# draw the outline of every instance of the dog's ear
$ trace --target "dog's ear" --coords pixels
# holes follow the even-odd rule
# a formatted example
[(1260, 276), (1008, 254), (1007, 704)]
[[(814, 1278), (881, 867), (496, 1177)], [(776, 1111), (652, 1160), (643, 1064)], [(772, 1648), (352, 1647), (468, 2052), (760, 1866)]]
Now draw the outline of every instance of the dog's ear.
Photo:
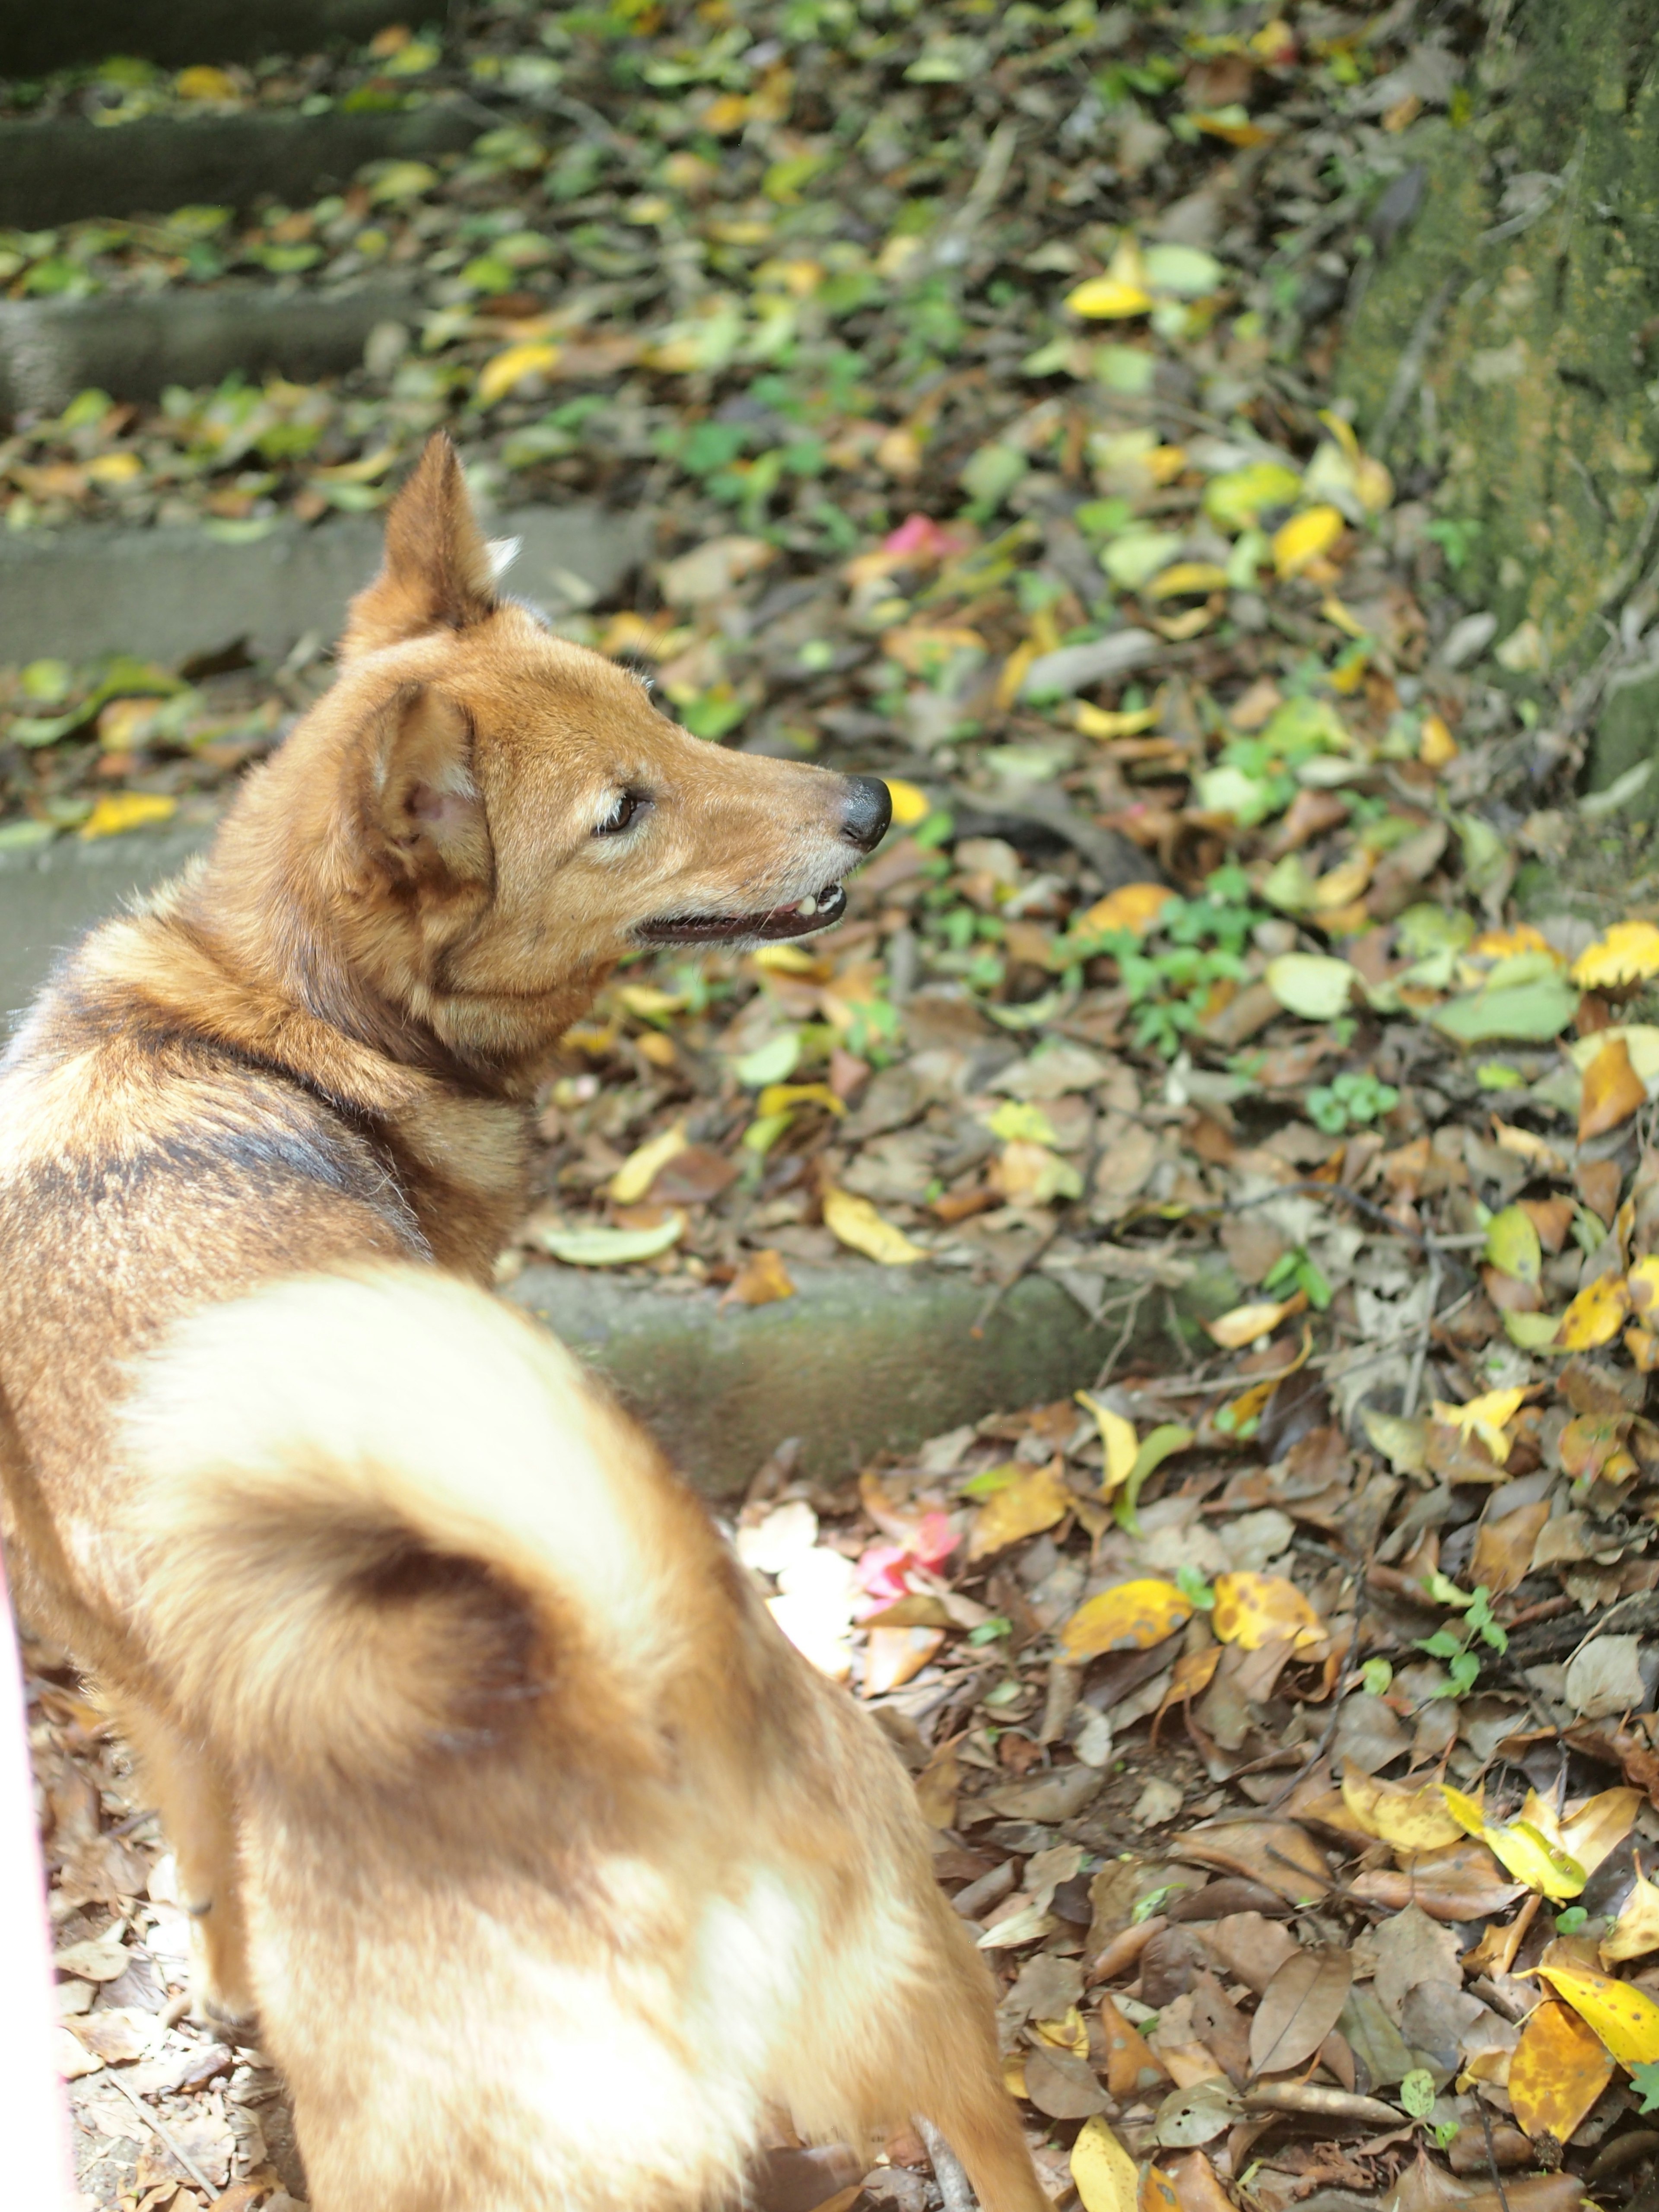
[(345, 659), (442, 628), (460, 630), (488, 617), (495, 605), (493, 561), (471, 509), (458, 456), (447, 434), (437, 433), (430, 439), (414, 473), (393, 501), (388, 513), (383, 565), (378, 578), (352, 600), (338, 653)]
[(403, 686), (384, 709), (373, 732), (368, 835), (399, 877), (436, 885), (488, 884), (493, 872), (493, 854), (484, 806), (475, 773), (473, 732), (468, 717), (456, 703), (422, 684)]

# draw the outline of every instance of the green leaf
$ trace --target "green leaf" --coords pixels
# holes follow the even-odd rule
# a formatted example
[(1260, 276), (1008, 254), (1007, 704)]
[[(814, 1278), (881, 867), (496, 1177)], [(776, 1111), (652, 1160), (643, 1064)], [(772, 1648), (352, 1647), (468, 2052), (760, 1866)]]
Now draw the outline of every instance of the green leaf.
[(1637, 2109), (1640, 2114), (1646, 2115), (1659, 2110), (1659, 2062), (1644, 2062), (1634, 2064), (1630, 2069), (1632, 2085), (1639, 2094), (1641, 2101)]
[(1175, 1579), (1177, 1586), (1195, 1608), (1205, 1611), (1212, 1610), (1216, 1601), (1214, 1589), (1198, 1570), (1188, 1563), (1177, 1567)]
[(747, 1088), (759, 1089), (773, 1084), (785, 1082), (794, 1072), (801, 1055), (801, 1037), (798, 1029), (785, 1030), (732, 1061), (732, 1071), (738, 1081)]
[(1313, 1021), (1331, 1021), (1344, 1011), (1359, 976), (1350, 963), (1330, 956), (1292, 952), (1278, 956), (1267, 963), (1264, 979), (1279, 1003), (1291, 1012)]
[(684, 1216), (677, 1212), (654, 1228), (630, 1230), (603, 1225), (539, 1231), (537, 1242), (556, 1259), (572, 1266), (613, 1266), (637, 1262), (657, 1256), (678, 1241), (687, 1226)]
[(1488, 1227), (1484, 1257), (1501, 1273), (1528, 1285), (1538, 1283), (1541, 1273), (1542, 1250), (1538, 1231), (1530, 1215), (1517, 1203), (1494, 1215)]
[(1501, 1038), (1543, 1042), (1557, 1036), (1575, 1018), (1579, 1004), (1579, 993), (1563, 977), (1553, 975), (1516, 987), (1484, 990), (1453, 1000), (1434, 1011), (1431, 1025), (1458, 1042), (1471, 1043)]
[(1137, 1507), (1139, 1492), (1146, 1479), (1168, 1457), (1191, 1446), (1196, 1432), (1183, 1425), (1170, 1423), (1156, 1426), (1142, 1442), (1135, 1462), (1115, 1502), (1115, 1514), (1119, 1525), (1132, 1534), (1139, 1534)]
[(1428, 2069), (1419, 2068), (1407, 2073), (1399, 2085), (1401, 2105), (1410, 2117), (1419, 2119), (1426, 2118), (1433, 2107), (1437, 2094), (1433, 2076)]

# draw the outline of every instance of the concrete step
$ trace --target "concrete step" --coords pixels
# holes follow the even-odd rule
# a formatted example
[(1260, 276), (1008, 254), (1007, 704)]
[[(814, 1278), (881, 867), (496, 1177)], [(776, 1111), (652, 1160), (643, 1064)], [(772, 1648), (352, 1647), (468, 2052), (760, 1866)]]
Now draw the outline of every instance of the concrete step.
[(414, 284), (392, 277), (325, 290), (307, 288), (296, 280), (224, 283), (153, 295), (112, 294), (80, 299), (0, 300), (0, 416), (27, 410), (58, 413), (76, 393), (93, 386), (124, 400), (155, 400), (169, 384), (191, 389), (214, 386), (235, 369), (255, 380), (274, 371), (301, 383), (348, 371), (360, 363), (368, 336), (378, 323), (407, 320), (418, 308)]
[(228, 204), (242, 210), (265, 193), (290, 204), (308, 205), (329, 191), (343, 189), (366, 162), (391, 157), (423, 159), (464, 149), (495, 121), (489, 111), (463, 99), (439, 97), (415, 108), (382, 112), (256, 112), (220, 116), (148, 116), (120, 125), (100, 126), (74, 117), (0, 121), (0, 224), (28, 229), (46, 228), (84, 217), (164, 214), (185, 204)]
[[(964, 1273), (920, 1267), (887, 1269), (852, 1256), (833, 1267), (790, 1267), (797, 1295), (757, 1309), (721, 1308), (712, 1288), (677, 1294), (651, 1281), (551, 1265), (527, 1268), (504, 1292), (584, 1356), (660, 1437), (677, 1464), (706, 1495), (739, 1494), (769, 1454), (788, 1436), (802, 1439), (804, 1470), (825, 1483), (849, 1478), (878, 1451), (902, 1449), (992, 1412), (1067, 1396), (1095, 1382), (1115, 1340), (1118, 1323), (1099, 1326), (1052, 1279), (1028, 1276), (998, 1306), (978, 1340), (971, 1333), (988, 1292)], [(1170, 1336), (1162, 1298), (1145, 1300), (1140, 1327), (1119, 1356), (1152, 1355), (1184, 1364), (1189, 1351)], [(1182, 1321), (1219, 1310), (1220, 1285), (1174, 1294)]]
[(384, 25), (410, 16), (401, 0), (71, 0), (56, 8), (42, 8), (31, 0), (0, 0), (0, 74), (30, 78), (119, 53), (174, 65), (250, 59), (271, 52), (306, 52), (343, 43), (362, 43)]
[[(336, 515), (311, 528), (283, 520), (253, 544), (223, 544), (198, 529), (127, 529), (93, 524), (11, 536), (0, 533), (0, 662), (18, 663), (52, 654), (77, 662), (122, 651), (169, 665), (245, 639), (257, 658), (279, 659), (308, 631), (331, 641), (339, 632), (347, 599), (378, 569), (384, 530), (380, 517)], [(516, 508), (487, 519), (490, 536), (520, 538), (521, 550), (505, 581), (507, 590), (551, 609), (609, 594), (650, 550), (653, 520), (647, 514), (618, 514), (590, 505)]]

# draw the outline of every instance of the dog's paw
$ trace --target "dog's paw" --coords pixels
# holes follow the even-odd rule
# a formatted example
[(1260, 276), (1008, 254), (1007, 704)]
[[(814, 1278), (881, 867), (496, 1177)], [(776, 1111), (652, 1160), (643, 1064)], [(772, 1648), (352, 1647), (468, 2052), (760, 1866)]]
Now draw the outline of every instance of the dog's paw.
[(252, 2045), (257, 2041), (258, 2007), (246, 1978), (245, 1960), (226, 1942), (210, 1918), (211, 1906), (191, 1905), (185, 1908), (191, 1917), (190, 2017), (226, 2043)]

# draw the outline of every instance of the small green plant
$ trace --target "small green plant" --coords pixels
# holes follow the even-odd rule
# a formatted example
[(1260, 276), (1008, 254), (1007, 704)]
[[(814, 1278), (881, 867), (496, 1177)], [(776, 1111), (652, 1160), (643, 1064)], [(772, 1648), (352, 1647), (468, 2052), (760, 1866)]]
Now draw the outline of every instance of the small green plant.
[(1480, 520), (1444, 517), (1431, 520), (1425, 527), (1424, 534), (1441, 546), (1449, 568), (1455, 575), (1464, 568), (1472, 556), (1475, 540), (1483, 533), (1484, 525)]
[(1176, 1585), (1196, 1609), (1207, 1612), (1213, 1609), (1216, 1601), (1215, 1591), (1199, 1570), (1188, 1564), (1183, 1564), (1177, 1568), (1176, 1575)]
[(1560, 1936), (1567, 1936), (1577, 1933), (1583, 1928), (1589, 1917), (1588, 1911), (1581, 1905), (1571, 1905), (1555, 1916), (1554, 1925), (1556, 1933)]
[(1431, 1696), (1458, 1699), (1468, 1693), (1480, 1676), (1480, 1660), (1473, 1646), (1477, 1640), (1501, 1655), (1508, 1649), (1507, 1633), (1496, 1621), (1491, 1611), (1491, 1591), (1486, 1584), (1477, 1585), (1473, 1592), (1465, 1591), (1437, 1571), (1427, 1579), (1428, 1594), (1435, 1602), (1463, 1613), (1463, 1632), (1461, 1636), (1449, 1628), (1442, 1628), (1429, 1638), (1418, 1640), (1418, 1648), (1447, 1663), (1449, 1681)]
[[(1249, 902), (1249, 884), (1242, 868), (1229, 865), (1211, 875), (1200, 898), (1172, 901), (1160, 912), (1155, 928), (1144, 941), (1126, 930), (1078, 933), (1060, 941), (1060, 955), (1076, 966), (1102, 954), (1115, 958), (1133, 1011), (1131, 1030), (1136, 1044), (1172, 1058), (1201, 1019), (1213, 988), (1219, 981), (1242, 980), (1246, 973), (1242, 952), (1252, 928), (1265, 916)], [(1153, 939), (1164, 940), (1154, 950), (1147, 950)]]
[(1012, 1632), (1012, 1623), (1006, 1617), (994, 1616), (969, 1630), (966, 1640), (972, 1646), (981, 1647), (1008, 1637)]
[(1331, 1134), (1340, 1134), (1351, 1125), (1366, 1125), (1381, 1118), (1399, 1103), (1399, 1090), (1379, 1080), (1368, 1071), (1346, 1071), (1336, 1075), (1329, 1085), (1315, 1085), (1306, 1095), (1305, 1104), (1310, 1117), (1321, 1130)]
[(1332, 1303), (1333, 1292), (1328, 1279), (1304, 1249), (1297, 1249), (1282, 1255), (1262, 1280), (1261, 1289), (1272, 1295), (1292, 1287), (1304, 1292), (1311, 1306), (1317, 1311), (1325, 1311)]

